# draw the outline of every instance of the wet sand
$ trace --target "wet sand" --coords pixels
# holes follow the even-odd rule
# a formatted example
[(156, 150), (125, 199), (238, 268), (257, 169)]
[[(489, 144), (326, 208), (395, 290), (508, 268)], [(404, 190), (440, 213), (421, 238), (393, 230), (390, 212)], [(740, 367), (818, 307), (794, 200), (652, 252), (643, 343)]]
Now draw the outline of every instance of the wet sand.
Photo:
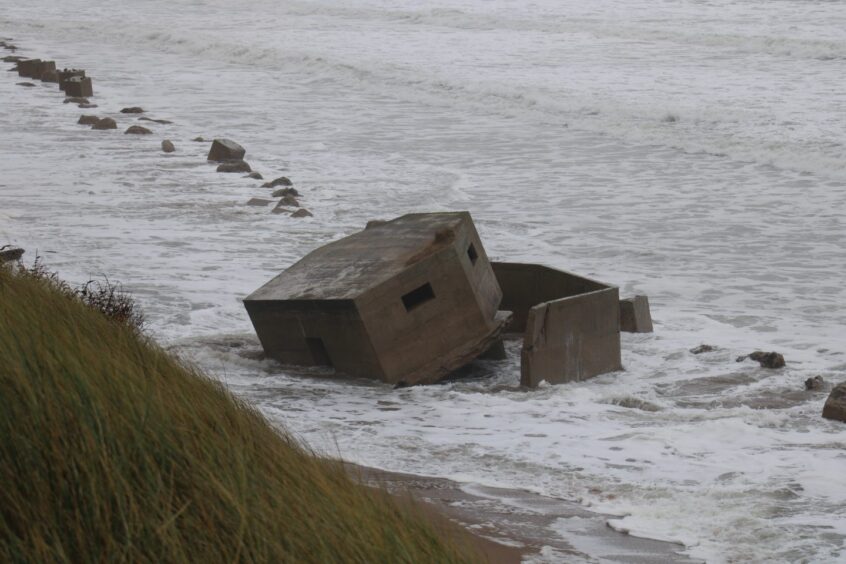
[(612, 530), (606, 523), (611, 516), (589, 511), (572, 502), (540, 496), (527, 491), (463, 484), (451, 480), (390, 472), (349, 464), (351, 476), (366, 484), (380, 487), (397, 496), (409, 495), (417, 501), (421, 501), (466, 529), (478, 539), (478, 548), (491, 563), (542, 562), (586, 562), (607, 561), (645, 564), (686, 563), (698, 562), (678, 553), (684, 548), (677, 544), (635, 537)]

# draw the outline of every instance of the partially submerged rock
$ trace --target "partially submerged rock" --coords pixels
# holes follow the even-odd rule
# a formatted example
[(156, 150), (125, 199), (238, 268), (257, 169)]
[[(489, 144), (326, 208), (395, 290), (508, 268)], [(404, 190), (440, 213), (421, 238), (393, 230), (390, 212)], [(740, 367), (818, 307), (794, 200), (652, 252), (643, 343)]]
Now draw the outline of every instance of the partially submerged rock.
[(127, 114), (137, 114), (144, 113), (144, 110), (140, 107), (125, 107), (120, 110), (120, 113)]
[(251, 198), (246, 205), (251, 206), (266, 206), (271, 204), (274, 202), (271, 200), (259, 198)]
[(97, 104), (89, 103), (80, 103), (82, 104), (78, 104), (78, 107), (82, 109), (86, 109), (97, 108), (98, 106)]
[(824, 406), (822, 414), (823, 418), (846, 422), (846, 382), (842, 382), (833, 388)]
[(288, 207), (299, 207), (300, 205), (298, 201), (292, 195), (286, 195), (281, 198), (278, 205)]
[(19, 260), (25, 252), (22, 248), (13, 247), (6, 245), (0, 248), (0, 264), (17, 261)]
[(105, 117), (100, 119), (92, 125), (92, 129), (97, 130), (102, 130), (117, 129), (117, 125), (115, 120), (109, 117)]
[(160, 124), (167, 125), (171, 124), (174, 122), (168, 120), (162, 119), (155, 119), (143, 116), (138, 118), (139, 121), (147, 121)]
[(818, 391), (824, 389), (826, 385), (824, 378), (820, 374), (811, 378), (806, 379), (804, 384), (806, 390), (811, 391)]
[(738, 357), (736, 362), (742, 362), (747, 359), (753, 360), (759, 362), (760, 366), (769, 369), (777, 369), (785, 366), (785, 359), (780, 353), (774, 352), (756, 351), (750, 354)]
[(254, 171), (247, 175), (248, 178), (259, 180), (263, 179), (263, 176), (258, 172)]
[(711, 345), (703, 344), (690, 350), (689, 352), (695, 355), (716, 351), (717, 347)]
[(87, 125), (91, 126), (97, 123), (101, 119), (97, 116), (93, 115), (81, 115), (78, 120), (77, 124)]
[(63, 103), (68, 104), (68, 103), (81, 104), (86, 104), (90, 103), (89, 99), (84, 97), (69, 96), (64, 99)]
[(139, 125), (131, 125), (125, 132), (125, 134), (129, 134), (144, 135), (152, 134), (151, 130)]
[(240, 144), (228, 139), (215, 139), (213, 142), (207, 157), (209, 161), (221, 162), (228, 161), (243, 161), (246, 151)]
[(202, 137), (199, 136), (192, 139), (193, 142), (205, 142), (205, 139)]
[(275, 179), (262, 185), (263, 188), (274, 188), (278, 186), (291, 186), (293, 185), (289, 178), (283, 176)]
[(291, 217), (296, 218), (308, 217), (312, 217), (313, 215), (311, 212), (304, 208), (301, 208), (291, 214)]
[(241, 173), (250, 172), (251, 168), (249, 164), (242, 160), (236, 160), (234, 161), (229, 161), (223, 162), (217, 167), (216, 171), (220, 173)]
[(17, 83), (17, 85), (25, 87), (33, 87), (37, 86), (33, 83), (29, 82), (21, 82)]
[(288, 196), (299, 197), (300, 195), (298, 191), (295, 188), (289, 187), (288, 188), (284, 188), (276, 190), (272, 193), (272, 197), (283, 197)]
[(166, 153), (171, 153), (175, 151), (176, 150), (174, 144), (169, 140), (163, 140), (161, 144), (162, 151)]

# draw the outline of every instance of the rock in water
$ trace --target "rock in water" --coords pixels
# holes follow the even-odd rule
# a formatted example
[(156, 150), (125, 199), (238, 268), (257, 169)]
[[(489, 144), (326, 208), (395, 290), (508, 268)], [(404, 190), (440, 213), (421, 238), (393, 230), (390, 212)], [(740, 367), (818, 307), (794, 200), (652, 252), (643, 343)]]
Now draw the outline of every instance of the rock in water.
[(12, 247), (10, 249), (8, 245), (6, 246), (0, 247), (0, 264), (19, 260), (25, 252), (23, 248), (18, 248)]
[(270, 200), (259, 198), (251, 198), (246, 205), (251, 206), (266, 206), (272, 203), (272, 200)]
[(292, 182), (288, 178), (283, 176), (275, 179), (262, 185), (263, 188), (274, 188), (278, 186), (293, 186)]
[(289, 188), (284, 188), (274, 191), (272, 194), (273, 197), (279, 197), (290, 196), (299, 197), (300, 195), (298, 191), (294, 188), (288, 187)]
[(285, 195), (278, 203), (279, 206), (294, 207), (298, 207), (300, 206), (297, 200), (293, 196), (289, 195)]
[(98, 120), (94, 125), (93, 123), (92, 129), (99, 130), (117, 129), (117, 125), (114, 119), (108, 117)]
[(144, 113), (144, 110), (140, 107), (128, 107), (121, 109), (120, 112), (126, 114), (137, 114)]
[(175, 151), (176, 150), (174, 144), (169, 140), (163, 140), (161, 144), (162, 151), (166, 153), (171, 153)]
[(101, 119), (97, 116), (93, 115), (81, 115), (77, 123), (80, 124), (87, 125), (91, 126), (97, 123)]
[(758, 361), (761, 367), (772, 369), (781, 368), (785, 366), (784, 356), (776, 352), (771, 352), (755, 351), (748, 356), (752, 360)]
[(809, 391), (815, 391), (823, 389), (825, 386), (825, 381), (822, 376), (818, 375), (814, 377), (806, 379), (805, 384), (805, 389)]
[(202, 137), (198, 137), (200, 136), (193, 138), (192, 141), (197, 142), (205, 142), (205, 139)]
[(260, 173), (253, 171), (255, 172), (251, 172), (247, 177), (248, 177), (252, 179), (260, 180), (264, 178), (263, 177)]
[(311, 217), (314, 215), (306, 209), (302, 208), (291, 214), (291, 217), (298, 218), (307, 217)]
[(133, 134), (144, 135), (151, 134), (152, 131), (142, 126), (136, 125), (131, 125), (125, 132), (125, 134)]
[(155, 119), (143, 116), (138, 118), (139, 121), (149, 121), (151, 122), (166, 125), (171, 124), (174, 122), (168, 120), (160, 119)]
[(690, 350), (689, 352), (695, 355), (711, 352), (715, 351), (717, 347), (705, 344), (703, 344)]
[(241, 173), (250, 172), (251, 168), (249, 164), (242, 160), (235, 160), (233, 161), (227, 161), (220, 164), (217, 168), (217, 172), (222, 173)]
[(21, 82), (17, 83), (17, 85), (25, 87), (32, 87), (37, 86), (33, 83), (29, 82)]
[(210, 161), (220, 162), (229, 161), (243, 161), (246, 152), (244, 148), (237, 143), (228, 139), (215, 139), (208, 154), (207, 159)]
[(846, 422), (846, 381), (834, 387), (825, 403), (822, 415), (825, 418), (839, 421)]
[(67, 97), (65, 98), (63, 103), (67, 104), (68, 103), (82, 104), (86, 104), (90, 103), (89, 99), (84, 97), (76, 97), (70, 96), (72, 97)]

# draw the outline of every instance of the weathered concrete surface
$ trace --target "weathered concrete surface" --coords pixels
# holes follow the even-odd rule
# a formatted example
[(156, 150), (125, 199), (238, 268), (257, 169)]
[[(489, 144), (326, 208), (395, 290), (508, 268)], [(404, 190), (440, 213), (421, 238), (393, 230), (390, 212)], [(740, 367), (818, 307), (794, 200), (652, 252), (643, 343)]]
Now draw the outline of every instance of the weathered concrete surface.
[(246, 307), (266, 354), (286, 363), (303, 365), (328, 364), (348, 375), (377, 378), (389, 383), (410, 385), (435, 382), (488, 349), (498, 338), (505, 321), (496, 315), (502, 295), (469, 213), (409, 214), (318, 248), (245, 299)]
[(86, 75), (84, 70), (80, 69), (64, 69), (59, 71), (58, 70), (59, 83), (59, 87), (61, 91), (66, 92), (67, 83), (71, 78), (76, 77), (85, 77)]
[(653, 326), (648, 299), (646, 295), (639, 295), (633, 297), (620, 300), (619, 307), (620, 325), (621, 331), (637, 333), (648, 333), (653, 332)]
[(92, 79), (88, 77), (73, 76), (64, 82), (65, 88), (65, 93), (70, 97), (88, 97), (93, 96), (93, 88)]
[(501, 309), (513, 311), (514, 318), (507, 331), (524, 333), (523, 346), (521, 353), (521, 385), (535, 387), (542, 381), (553, 383), (582, 380), (604, 373), (622, 369), (619, 330), (619, 293), (616, 287), (566, 272), (535, 264), (503, 263), (495, 262), (492, 266), (503, 293)]
[(217, 162), (232, 161), (240, 161), (244, 158), (246, 151), (240, 144), (228, 139), (215, 139), (213, 142), (206, 160)]
[(39, 59), (26, 59), (18, 62), (17, 65), (18, 75), (22, 77), (36, 78), (36, 73), (38, 73), (41, 60)]
[(842, 382), (833, 388), (824, 406), (822, 414), (823, 418), (846, 422), (846, 382)]

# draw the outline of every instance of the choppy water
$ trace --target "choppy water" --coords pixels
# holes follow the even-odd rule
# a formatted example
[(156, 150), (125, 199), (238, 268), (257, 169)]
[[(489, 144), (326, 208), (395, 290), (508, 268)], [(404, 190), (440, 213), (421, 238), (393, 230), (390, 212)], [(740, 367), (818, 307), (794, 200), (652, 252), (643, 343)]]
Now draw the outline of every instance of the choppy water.
[[(841, 2), (787, 0), (531, 2), (270, 1), (35, 1), (1, 6), (0, 35), (17, 39), (23, 53), (85, 68), (95, 77), (96, 111), (62, 104), (53, 87), (20, 88), (16, 74), (0, 75), (0, 242), (17, 242), (76, 280), (103, 273), (128, 283), (144, 306), (157, 337), (183, 350), (315, 447), (364, 464), (485, 484), (526, 488), (622, 516), (611, 525), (636, 534), (684, 543), (689, 554), (713, 562), (846, 561), (846, 427), (818, 417), (826, 394), (803, 392), (803, 379), (820, 373), (829, 381), (846, 380), (844, 206), (846, 200), (846, 9)], [(258, 349), (240, 299), (311, 248), (362, 227), (367, 220), (436, 209), (471, 210), (492, 258), (542, 262), (620, 285), (622, 294), (648, 293), (657, 327), (654, 335), (623, 335), (625, 371), (574, 384), (520, 392), (518, 362), (481, 363), (468, 381), (396, 391), (374, 383), (303, 377), (251, 358)], [(249, 197), (267, 195), (255, 181), (217, 174), (203, 161), (207, 146), (189, 141), (197, 135), (231, 137), (246, 146), (250, 163), (267, 177), (290, 175), (315, 218), (297, 221), (243, 205)], [(123, 129), (134, 119), (114, 113), (133, 104), (174, 125), (148, 124), (157, 134), (141, 139), (74, 125), (80, 113), (116, 114)], [(759, 348), (784, 352), (788, 368), (773, 373), (733, 358)], [(686, 351), (703, 342), (721, 347), (716, 353), (694, 356)], [(167, 136), (179, 151), (165, 156), (157, 147)], [(653, 411), (622, 406), (646, 400)]]

